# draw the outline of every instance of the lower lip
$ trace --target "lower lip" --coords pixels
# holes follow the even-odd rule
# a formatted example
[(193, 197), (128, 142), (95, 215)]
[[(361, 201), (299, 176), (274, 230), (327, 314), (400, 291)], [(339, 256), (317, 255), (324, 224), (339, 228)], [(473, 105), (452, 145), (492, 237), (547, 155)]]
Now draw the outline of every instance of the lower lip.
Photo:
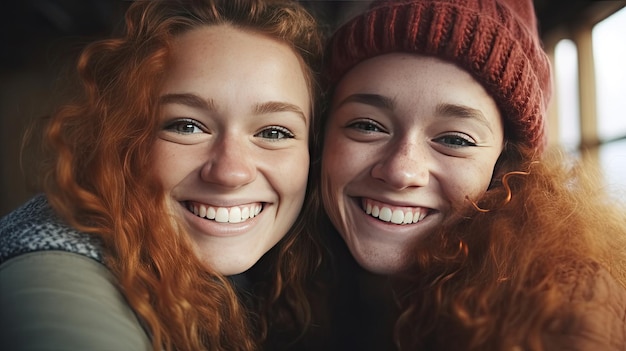
[(224, 223), (200, 217), (189, 211), (184, 204), (181, 204), (184, 219), (189, 225), (191, 229), (204, 235), (208, 236), (223, 237), (236, 236), (244, 234), (250, 231), (259, 221), (269, 205), (265, 204), (262, 211), (256, 216), (239, 223)]

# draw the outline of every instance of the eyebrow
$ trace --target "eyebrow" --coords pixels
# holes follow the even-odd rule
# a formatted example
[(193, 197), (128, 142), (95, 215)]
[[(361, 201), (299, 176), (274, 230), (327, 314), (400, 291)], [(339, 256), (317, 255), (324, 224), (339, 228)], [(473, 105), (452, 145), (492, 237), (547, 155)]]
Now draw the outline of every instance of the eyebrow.
[(491, 125), (481, 110), (462, 105), (445, 103), (439, 103), (436, 108), (436, 115), (443, 117), (451, 117), (473, 119), (483, 124), (491, 131)]
[(265, 103), (257, 104), (254, 109), (255, 113), (260, 114), (272, 113), (279, 112), (293, 112), (300, 116), (306, 123), (306, 117), (304, 112), (301, 108), (294, 104), (283, 102), (270, 101)]
[[(166, 94), (160, 97), (160, 103), (162, 104), (175, 103), (184, 105), (209, 111), (215, 110), (215, 102), (211, 99), (206, 100), (194, 94), (183, 93), (181, 94)], [(254, 112), (258, 114), (263, 114), (277, 112), (293, 112), (298, 115), (306, 122), (305, 113), (296, 105), (291, 103), (270, 101), (268, 102), (257, 104), (254, 108)]]
[(395, 107), (395, 102), (392, 98), (377, 94), (359, 93), (350, 95), (341, 101), (336, 105), (335, 109), (340, 107), (345, 104), (350, 103), (358, 103), (370, 105), (372, 106), (389, 110), (393, 110)]
[(160, 103), (163, 104), (174, 103), (202, 109), (210, 111), (215, 109), (215, 105), (212, 99), (205, 100), (193, 94), (183, 93), (181, 94), (166, 94), (160, 97)]

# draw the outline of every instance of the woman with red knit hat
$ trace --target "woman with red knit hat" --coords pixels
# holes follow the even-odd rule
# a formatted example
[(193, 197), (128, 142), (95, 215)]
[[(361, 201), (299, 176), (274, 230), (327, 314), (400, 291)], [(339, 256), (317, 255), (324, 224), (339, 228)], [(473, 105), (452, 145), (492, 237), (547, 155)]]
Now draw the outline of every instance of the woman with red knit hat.
[(331, 101), (326, 119), (319, 190), (332, 229), (321, 231), (341, 239), (360, 268), (350, 271), (343, 255), (335, 254), (340, 272), (337, 290), (349, 298), (336, 298), (335, 325), (339, 328), (343, 345), (357, 344), (366, 349), (437, 350), (620, 350), (626, 349), (626, 297), (624, 267), (626, 260), (626, 213), (608, 200), (588, 171), (553, 153), (545, 152), (545, 117), (551, 91), (550, 64), (540, 42), (531, 0), (407, 0), (374, 2), (369, 10), (339, 27), (329, 43), (327, 67)]

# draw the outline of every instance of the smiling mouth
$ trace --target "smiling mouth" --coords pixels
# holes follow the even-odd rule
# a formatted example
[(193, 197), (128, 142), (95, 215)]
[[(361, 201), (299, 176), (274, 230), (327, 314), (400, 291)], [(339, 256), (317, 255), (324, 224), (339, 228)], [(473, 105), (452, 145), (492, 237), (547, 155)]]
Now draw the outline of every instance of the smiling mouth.
[(413, 224), (422, 221), (429, 213), (429, 209), (420, 207), (402, 207), (390, 206), (386, 204), (368, 199), (363, 198), (361, 201), (361, 207), (366, 214), (381, 221), (399, 225)]
[(217, 207), (195, 202), (187, 201), (184, 206), (192, 213), (199, 217), (210, 220), (213, 220), (220, 223), (240, 223), (255, 217), (262, 212), (264, 205), (263, 203), (255, 203), (242, 206), (224, 207)]

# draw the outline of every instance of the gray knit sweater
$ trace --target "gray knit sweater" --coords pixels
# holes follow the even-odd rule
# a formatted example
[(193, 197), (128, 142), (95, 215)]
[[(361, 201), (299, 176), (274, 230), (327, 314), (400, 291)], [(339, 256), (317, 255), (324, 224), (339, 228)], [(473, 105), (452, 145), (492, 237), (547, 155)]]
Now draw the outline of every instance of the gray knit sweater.
[(57, 250), (71, 252), (83, 255), (103, 263), (102, 247), (98, 238), (92, 235), (82, 233), (64, 223), (53, 211), (44, 195), (37, 195), (17, 209), (0, 219), (0, 264), (11, 258), (34, 251)]

